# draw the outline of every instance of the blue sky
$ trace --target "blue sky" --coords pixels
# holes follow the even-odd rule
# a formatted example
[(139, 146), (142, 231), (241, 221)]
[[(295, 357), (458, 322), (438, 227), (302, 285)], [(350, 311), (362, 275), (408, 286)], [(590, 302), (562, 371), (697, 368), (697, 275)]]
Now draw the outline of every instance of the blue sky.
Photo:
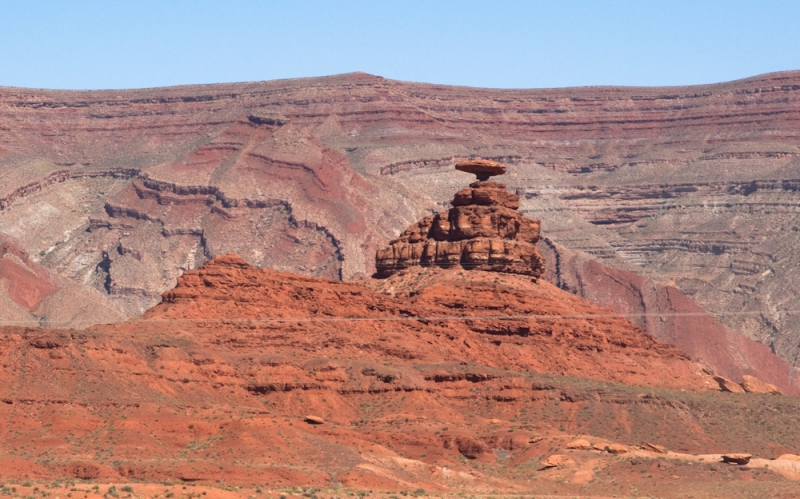
[(594, 85), (677, 85), (726, 81), (774, 71), (800, 69), (800, 2), (771, 0), (507, 1), (298, 1), (160, 1), (138, 0), (71, 1), (3, 0), (0, 11), (0, 86), (72, 89), (135, 88), (185, 84), (265, 80), (363, 71), (393, 79), (497, 88), (533, 88)]

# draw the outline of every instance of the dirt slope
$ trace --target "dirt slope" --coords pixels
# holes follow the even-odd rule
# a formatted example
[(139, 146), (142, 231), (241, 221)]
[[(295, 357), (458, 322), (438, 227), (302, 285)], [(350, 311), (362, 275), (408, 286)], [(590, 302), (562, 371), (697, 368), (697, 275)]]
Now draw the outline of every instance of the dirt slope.
[[(322, 280), (252, 268), (236, 256), (224, 256), (186, 273), (158, 306), (132, 322), (74, 330), (3, 329), (0, 401), (2, 463), (7, 476), (92, 478), (96, 480), (165, 479), (327, 486), (332, 483), (386, 490), (458, 490), (462, 488), (525, 490), (533, 476), (515, 474), (542, 457), (551, 444), (539, 438), (584, 433), (630, 445), (652, 440), (685, 452), (723, 452), (735, 448), (770, 457), (800, 448), (797, 398), (719, 393), (708, 375), (673, 347), (661, 343), (625, 321), (546, 282), (514, 275), (452, 269), (410, 269), (370, 285)], [(325, 419), (320, 426), (303, 422), (308, 414)]]

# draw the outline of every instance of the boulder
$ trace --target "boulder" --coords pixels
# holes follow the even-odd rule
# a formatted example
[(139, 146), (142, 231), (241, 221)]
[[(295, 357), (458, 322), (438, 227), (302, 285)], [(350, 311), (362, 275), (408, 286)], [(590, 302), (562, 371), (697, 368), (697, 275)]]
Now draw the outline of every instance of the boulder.
[(505, 173), (506, 169), (504, 165), (495, 161), (478, 159), (462, 161), (456, 164), (455, 168), (460, 171), (475, 174), (479, 180), (487, 180), (492, 176), (501, 175)]
[(746, 393), (743, 387), (737, 383), (731, 380), (719, 375), (715, 375), (713, 379), (718, 383), (720, 388), (722, 392), (741, 393)]
[(722, 460), (727, 463), (743, 465), (748, 463), (752, 457), (752, 454), (742, 453), (731, 453), (722, 455)]
[(592, 448), (591, 443), (584, 439), (578, 439), (567, 443), (566, 448), (569, 449), (587, 450)]
[(744, 374), (743, 379), (742, 386), (744, 390), (749, 393), (769, 394), (778, 395), (784, 395), (776, 386), (765, 382), (755, 377)]
[(310, 424), (317, 425), (326, 423), (324, 422), (326, 421), (322, 418), (314, 415), (307, 415), (304, 417), (304, 421)]
[(449, 449), (453, 448), (457, 449), (460, 454), (468, 459), (477, 459), (490, 450), (486, 444), (469, 436), (463, 435), (455, 436), (449, 435), (444, 438), (443, 444), (445, 449)]

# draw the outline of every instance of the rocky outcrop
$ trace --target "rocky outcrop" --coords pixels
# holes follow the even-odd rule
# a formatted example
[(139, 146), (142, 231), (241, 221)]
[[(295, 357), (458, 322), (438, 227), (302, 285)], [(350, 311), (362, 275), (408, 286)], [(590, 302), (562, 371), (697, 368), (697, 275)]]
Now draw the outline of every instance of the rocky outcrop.
[(746, 373), (776, 386), (785, 394), (800, 395), (798, 370), (770, 351), (769, 347), (754, 341), (726, 327), (713, 315), (702, 309), (688, 296), (673, 286), (657, 282), (630, 271), (606, 266), (584, 253), (566, 248), (545, 234), (539, 247), (548, 264), (542, 277), (562, 288), (617, 312), (656, 338), (676, 346), (696, 361), (711, 369), (714, 373), (732, 380), (741, 380)]
[(663, 446), (647, 442), (645, 442), (640, 445), (641, 449), (646, 451), (651, 452), (658, 454), (667, 454), (668, 450)]
[[(514, 166), (505, 183), (521, 197), (521, 209), (532, 218), (547, 218), (547, 234), (565, 247), (584, 251), (607, 266), (647, 274), (654, 282), (669, 282), (727, 326), (747, 335), (794, 365), (800, 365), (800, 314), (783, 313), (800, 308), (798, 236), (800, 71), (764, 75), (723, 84), (668, 88), (597, 88), (498, 90), (409, 83), (360, 74), (296, 80), (135, 90), (76, 92), (0, 88), (0, 177), (0, 225), (54, 276), (77, 285), (88, 304), (67, 315), (69, 294), (49, 295), (39, 316), (50, 325), (56, 316), (77, 326), (104, 321), (96, 311), (112, 306), (126, 317), (138, 316), (175, 282), (182, 270), (196, 268), (207, 258), (233, 251), (252, 264), (322, 277), (357, 278), (373, 274), (374, 252), (423, 215), (441, 211), (464, 175), (449, 168), (456, 158), (487, 158)], [(137, 248), (143, 259), (114, 258), (108, 269), (120, 286), (107, 288), (97, 269), (119, 244)], [(708, 352), (719, 345), (691, 326), (682, 327)], [(128, 207), (153, 219), (111, 218), (105, 204), (129, 214)], [(753, 371), (757, 377), (777, 385), (775, 378)], [(98, 175), (102, 171), (119, 171), (116, 177)], [(0, 302), (0, 316), (11, 311)]]
[(613, 443), (606, 446), (606, 451), (611, 454), (624, 454), (628, 452), (630, 448), (621, 444)]
[(722, 455), (722, 461), (726, 463), (744, 465), (750, 462), (751, 458), (754, 457), (750, 454), (744, 453), (728, 453)]
[(714, 379), (719, 384), (720, 390), (725, 392), (740, 393), (751, 393), (777, 395), (783, 395), (782, 391), (774, 385), (767, 383), (753, 376), (747, 375), (742, 375), (743, 379), (742, 383), (737, 383), (723, 376), (715, 375)]
[(591, 444), (588, 440), (584, 439), (577, 439), (566, 444), (566, 449), (587, 450), (592, 448)]
[(409, 267), (418, 266), (461, 267), (468, 270), (483, 270), (519, 274), (537, 278), (544, 272), (544, 261), (535, 245), (539, 241), (540, 221), (527, 218), (519, 210), (519, 197), (507, 191), (503, 184), (488, 180), (490, 176), (505, 173), (505, 167), (497, 162), (477, 160), (458, 163), (456, 169), (473, 173), (481, 179), (456, 194), (452, 202), (453, 207), (447, 212), (426, 218), (408, 228), (399, 238), (391, 241), (388, 247), (378, 251), (376, 255), (376, 277), (387, 277)]
[(714, 379), (719, 385), (720, 390), (724, 392), (737, 393), (745, 393), (744, 388), (738, 383), (722, 376), (716, 375), (715, 374)]
[[(759, 454), (800, 447), (798, 398), (738, 396), (736, 404), (741, 411), (759, 411), (759, 418), (730, 418), (731, 398), (712, 389), (710, 377), (673, 347), (661, 343), (624, 320), (541, 279), (534, 283), (527, 275), (434, 268), (413, 268), (385, 279), (354, 282), (331, 281), (254, 268), (236, 256), (226, 254), (184, 273), (162, 302), (135, 320), (78, 330), (0, 329), (0, 412), (8, 445), (0, 446), (0, 466), (7, 478), (22, 478), (36, 463), (48, 479), (69, 476), (91, 479), (99, 469), (101, 479), (170, 480), (187, 476), (199, 481), (244, 484), (272, 482), (288, 486), (329, 486), (332, 476), (348, 485), (373, 486), (375, 475), (391, 482), (392, 491), (451, 486), (469, 458), (488, 465), (469, 477), (470, 488), (530, 490), (530, 466), (579, 435), (598, 443), (604, 454), (567, 450), (569, 458), (581, 466), (585, 457), (601, 460), (655, 435), (674, 450), (718, 452), (737, 447)], [(104, 453), (85, 453), (87, 438)], [(26, 464), (19, 473), (8, 462)], [(19, 456), (14, 449), (24, 446), (27, 453)]]
[(559, 454), (554, 454), (545, 458), (540, 462), (541, 470), (557, 467), (571, 465), (575, 463), (572, 459), (565, 455)]
[(742, 388), (749, 393), (755, 393), (777, 395), (784, 395), (776, 386), (765, 382), (753, 376), (747, 375), (743, 376)]

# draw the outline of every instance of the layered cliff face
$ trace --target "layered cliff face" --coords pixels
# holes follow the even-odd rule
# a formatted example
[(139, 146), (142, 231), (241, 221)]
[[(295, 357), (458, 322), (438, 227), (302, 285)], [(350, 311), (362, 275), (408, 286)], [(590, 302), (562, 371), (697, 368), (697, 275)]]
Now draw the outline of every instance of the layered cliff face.
[[(546, 220), (547, 237), (569, 249), (581, 251), (605, 265), (641, 274), (658, 284), (673, 285), (728, 326), (764, 344), (790, 362), (798, 364), (798, 246), (800, 82), (799, 73), (779, 73), (724, 84), (673, 88), (590, 88), (534, 90), (487, 90), (396, 82), (362, 74), (298, 80), (126, 91), (63, 92), (0, 88), (0, 230), (51, 276), (46, 279), (59, 290), (23, 306), (10, 297), (30, 278), (14, 269), (21, 264), (6, 252), (2, 284), (4, 314), (32, 323), (82, 325), (138, 315), (158, 301), (184, 269), (193, 269), (209, 258), (233, 250), (252, 264), (311, 275), (349, 279), (374, 273), (373, 253), (418, 219), (443, 211), (466, 176), (449, 169), (455, 158), (484, 157), (514, 165), (505, 181), (528, 217)], [(80, 294), (83, 307), (73, 309)]]
[(629, 271), (605, 266), (583, 252), (568, 249), (546, 237), (542, 246), (544, 256), (551, 263), (542, 277), (564, 289), (586, 298), (599, 305), (607, 307), (659, 339), (676, 346), (691, 358), (727, 378), (741, 382), (749, 375), (778, 384), (785, 393), (795, 395), (800, 394), (800, 371), (784, 359), (777, 356), (766, 346), (744, 336), (726, 326), (713, 315), (704, 310), (676, 287), (656, 282)]
[[(376, 254), (376, 277), (382, 278), (402, 273), (404, 269), (437, 267), (487, 271), (532, 276), (534, 282), (541, 275), (560, 287), (609, 308), (661, 340), (678, 347), (691, 358), (724, 377), (741, 382), (746, 376), (753, 375), (779, 385), (784, 392), (795, 395), (800, 393), (800, 371), (772, 353), (768, 347), (747, 338), (726, 327), (675, 287), (657, 283), (629, 271), (604, 266), (584, 253), (567, 249), (547, 237), (542, 248), (552, 263), (546, 270), (540, 250), (532, 244), (539, 241), (541, 222), (526, 217), (518, 211), (519, 198), (506, 190), (504, 184), (480, 179), (455, 195), (450, 210), (417, 222)], [(479, 160), (457, 163), (456, 169), (487, 177), (505, 173), (505, 167), (497, 162)]]

